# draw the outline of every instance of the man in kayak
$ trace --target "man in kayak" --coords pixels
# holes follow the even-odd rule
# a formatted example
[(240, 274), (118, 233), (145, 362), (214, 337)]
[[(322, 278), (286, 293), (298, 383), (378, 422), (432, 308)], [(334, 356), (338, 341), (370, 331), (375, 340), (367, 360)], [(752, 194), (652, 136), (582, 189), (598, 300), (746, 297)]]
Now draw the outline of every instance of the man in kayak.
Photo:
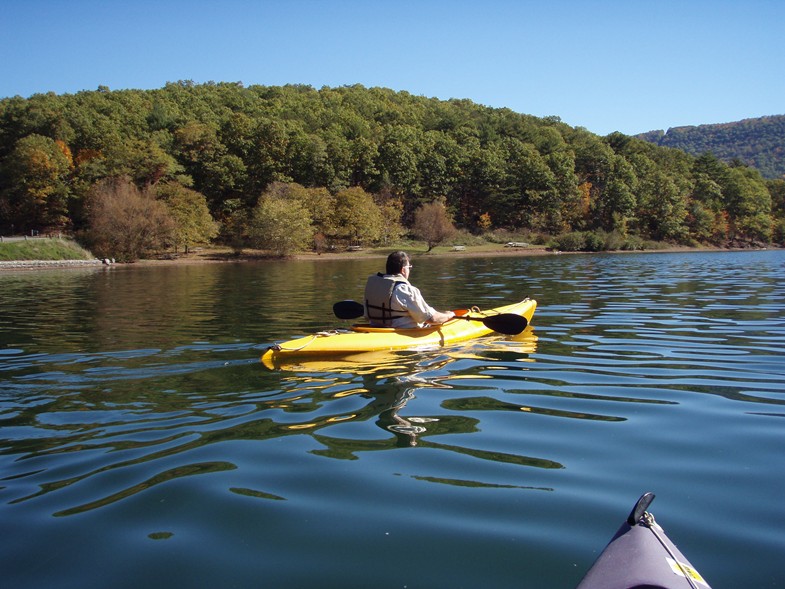
[(426, 324), (441, 324), (454, 317), (453, 311), (439, 312), (427, 304), (419, 289), (410, 284), (408, 280), (412, 266), (408, 255), (401, 250), (390, 254), (387, 259), (385, 274), (378, 273), (369, 277), (365, 289), (365, 314), (372, 326), (383, 327), (408, 328), (422, 327)]

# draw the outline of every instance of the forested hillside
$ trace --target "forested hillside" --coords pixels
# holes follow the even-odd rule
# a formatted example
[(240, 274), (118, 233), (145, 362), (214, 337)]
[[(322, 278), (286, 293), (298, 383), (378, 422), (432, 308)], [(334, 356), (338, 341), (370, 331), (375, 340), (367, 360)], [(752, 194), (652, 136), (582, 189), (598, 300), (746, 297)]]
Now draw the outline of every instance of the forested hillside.
[(315, 89), (309, 86), (245, 87), (241, 84), (177, 82), (156, 90), (86, 91), (70, 95), (47, 94), (0, 99), (0, 233), (64, 230), (74, 232), (96, 248), (131, 259), (153, 246), (184, 247), (213, 238), (282, 252), (339, 243), (381, 243), (409, 230), (424, 204), (440, 203), (457, 226), (476, 234), (501, 229), (551, 235), (614, 236), (615, 244), (645, 239), (690, 243), (782, 242), (784, 180), (764, 180), (756, 169), (722, 163), (710, 154), (697, 157), (617, 133), (604, 138), (551, 117), (543, 119), (460, 100), (441, 101), (386, 89), (358, 86)]
[(721, 160), (729, 163), (737, 160), (760, 171), (763, 177), (772, 179), (785, 177), (785, 114), (751, 119), (722, 124), (676, 127), (665, 132), (661, 130), (648, 132), (635, 136), (658, 145), (680, 149), (696, 156), (708, 152), (712, 153)]

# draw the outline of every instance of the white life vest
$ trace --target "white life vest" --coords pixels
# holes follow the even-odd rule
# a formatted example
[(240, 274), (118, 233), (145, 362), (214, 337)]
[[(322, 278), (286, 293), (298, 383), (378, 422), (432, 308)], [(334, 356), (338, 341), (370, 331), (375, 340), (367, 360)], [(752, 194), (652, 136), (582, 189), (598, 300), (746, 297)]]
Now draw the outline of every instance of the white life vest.
[(397, 279), (393, 276), (386, 276), (379, 273), (369, 277), (366, 284), (365, 295), (365, 309), (366, 317), (373, 323), (389, 326), (393, 319), (409, 316), (409, 311), (399, 308), (393, 308), (393, 304), (392, 295), (397, 284), (407, 284), (405, 280)]

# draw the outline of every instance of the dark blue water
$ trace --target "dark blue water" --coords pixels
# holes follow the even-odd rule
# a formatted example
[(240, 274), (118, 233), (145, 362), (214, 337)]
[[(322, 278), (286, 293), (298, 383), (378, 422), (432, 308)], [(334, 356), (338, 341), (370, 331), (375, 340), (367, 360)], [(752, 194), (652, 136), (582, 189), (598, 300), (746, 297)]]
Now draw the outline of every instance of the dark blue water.
[(3, 588), (150, 587), (409, 587), (574, 587), (644, 490), (658, 495), (650, 511), (714, 588), (785, 586), (785, 252), (767, 252), (475, 258), (415, 258), (412, 279), (437, 308), (491, 307), (530, 296), (540, 303), (531, 328), (515, 339), (498, 336), (433, 351), (376, 357), (364, 363), (316, 362), (270, 371), (257, 361), (264, 348), (275, 342), (341, 324), (330, 315), (332, 301), (358, 297), (365, 279), (382, 261), (331, 261), (11, 272), (0, 273), (0, 560)]

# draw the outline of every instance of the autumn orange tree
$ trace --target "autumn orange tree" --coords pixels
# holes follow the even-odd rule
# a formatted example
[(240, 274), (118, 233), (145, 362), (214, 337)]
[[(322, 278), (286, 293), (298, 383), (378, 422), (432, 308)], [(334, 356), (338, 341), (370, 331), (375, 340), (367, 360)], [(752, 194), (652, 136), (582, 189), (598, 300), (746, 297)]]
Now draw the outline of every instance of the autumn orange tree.
[(439, 199), (430, 203), (423, 204), (415, 211), (414, 222), (412, 229), (413, 235), (427, 242), (429, 252), (435, 246), (449, 238), (456, 233), (456, 229), (452, 221), (452, 217), (446, 207), (443, 199)]
[(163, 249), (173, 241), (175, 225), (164, 203), (156, 199), (152, 189), (141, 190), (127, 177), (105, 179), (95, 185), (89, 197), (89, 225), (88, 240), (92, 251), (100, 257), (126, 262), (136, 261), (145, 255)]
[(70, 152), (64, 143), (55, 141), (48, 137), (32, 134), (17, 141), (5, 163), (5, 171), (15, 175), (17, 182), (7, 194), (7, 203), (9, 215), (22, 221), (16, 229), (25, 230), (29, 228), (42, 229), (61, 229), (68, 225), (68, 201), (70, 194), (68, 183), (68, 177), (74, 163)]

